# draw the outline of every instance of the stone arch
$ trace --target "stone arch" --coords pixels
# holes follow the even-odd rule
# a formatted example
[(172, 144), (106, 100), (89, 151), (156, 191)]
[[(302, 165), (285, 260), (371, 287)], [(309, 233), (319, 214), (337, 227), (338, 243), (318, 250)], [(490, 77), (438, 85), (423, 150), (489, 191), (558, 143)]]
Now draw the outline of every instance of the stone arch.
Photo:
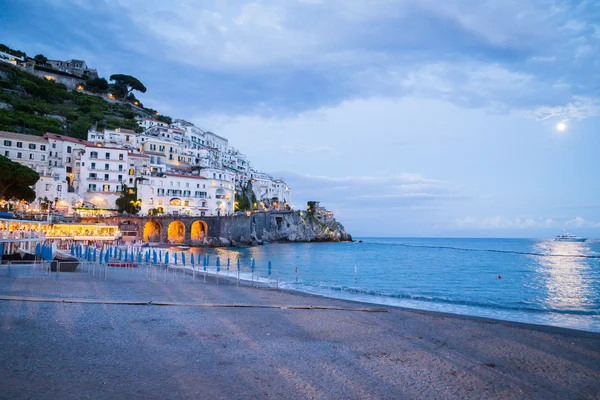
[(169, 243), (184, 243), (185, 239), (185, 226), (183, 222), (179, 220), (175, 220), (169, 224), (168, 229), (168, 236), (167, 238)]
[(199, 220), (195, 220), (191, 225), (191, 227), (190, 232), (191, 230), (190, 239), (193, 241), (203, 241), (208, 235), (208, 227), (205, 221)]
[(144, 226), (143, 233), (143, 240), (147, 242), (161, 242), (162, 227), (160, 223), (152, 220), (147, 222)]

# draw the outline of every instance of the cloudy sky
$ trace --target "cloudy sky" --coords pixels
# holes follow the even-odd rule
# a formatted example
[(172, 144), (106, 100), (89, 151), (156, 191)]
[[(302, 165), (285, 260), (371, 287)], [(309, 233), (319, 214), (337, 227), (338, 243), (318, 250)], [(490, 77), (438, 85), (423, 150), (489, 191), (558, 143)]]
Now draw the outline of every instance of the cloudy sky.
[[(321, 200), (355, 236), (441, 236), (548, 237), (566, 230), (600, 238), (600, 4), (595, 0), (269, 0), (242, 1), (226, 0), (1, 0), (0, 5), (0, 41), (33, 55), (41, 53), (52, 59), (82, 58), (106, 77), (114, 73), (132, 74), (146, 84), (149, 92), (139, 96), (146, 105), (172, 117), (190, 120), (200, 127), (225, 136), (260, 169), (284, 178), (293, 189), (293, 202), (298, 209), (309, 200)], [(559, 121), (567, 124), (565, 132), (556, 131)]]

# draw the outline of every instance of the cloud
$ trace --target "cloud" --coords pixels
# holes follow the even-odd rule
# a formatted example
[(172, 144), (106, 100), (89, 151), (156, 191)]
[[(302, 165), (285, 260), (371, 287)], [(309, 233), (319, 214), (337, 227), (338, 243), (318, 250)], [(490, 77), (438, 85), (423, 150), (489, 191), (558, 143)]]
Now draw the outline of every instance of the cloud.
[(535, 120), (542, 121), (552, 119), (576, 119), (581, 120), (600, 115), (600, 99), (594, 98), (576, 96), (573, 100), (564, 106), (548, 107), (549, 106), (540, 107), (533, 111), (532, 116)]
[(571, 227), (584, 228), (600, 228), (600, 222), (594, 222), (578, 216), (578, 217), (560, 222), (554, 219), (541, 217), (533, 218), (529, 217), (512, 219), (495, 215), (494, 217), (480, 218), (468, 217), (456, 219), (456, 226), (460, 229), (487, 229), (491, 230), (498, 229), (529, 229), (552, 228), (567, 228)]
[(470, 217), (461, 218), (456, 220), (456, 224), (459, 229), (504, 229), (508, 228), (525, 229), (556, 226), (557, 222), (550, 218), (519, 218), (511, 219), (499, 216), (495, 216), (493, 217), (483, 218), (481, 219)]
[(380, 176), (362, 175), (337, 177), (303, 174), (287, 171), (274, 172), (273, 176), (284, 176), (287, 184), (292, 188), (293, 202), (296, 206), (301, 206), (308, 201), (317, 199), (325, 205), (334, 209), (339, 209), (343, 211), (360, 210), (365, 208), (382, 210), (397, 209), (410, 209), (421, 206), (433, 206), (464, 199), (466, 195), (456, 186), (449, 182), (427, 178), (419, 174), (407, 173), (390, 176)]

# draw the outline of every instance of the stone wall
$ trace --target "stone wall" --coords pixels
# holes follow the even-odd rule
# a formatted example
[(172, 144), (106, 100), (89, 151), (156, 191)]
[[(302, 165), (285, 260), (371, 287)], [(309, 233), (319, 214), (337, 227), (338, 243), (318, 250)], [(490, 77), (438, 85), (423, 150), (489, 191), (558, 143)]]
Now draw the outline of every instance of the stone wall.
[[(150, 217), (121, 216), (106, 218), (105, 223), (111, 225), (118, 225), (122, 223), (137, 226), (137, 237), (128, 237), (129, 239), (144, 240), (144, 227), (148, 224), (158, 224), (158, 229), (150, 229), (152, 241), (156, 241), (165, 244), (172, 242), (178, 244), (219, 246), (259, 244), (265, 242), (303, 242), (326, 241), (348, 241), (352, 240), (351, 236), (345, 231), (342, 225), (334, 220), (321, 221), (316, 215), (299, 212), (270, 212), (239, 216), (211, 217), (178, 217), (172, 216)], [(192, 225), (197, 221), (202, 224), (202, 229), (207, 231), (207, 236), (202, 235), (202, 240), (195, 240), (192, 236)], [(171, 226), (171, 239), (169, 235), (169, 226)], [(179, 225), (179, 229), (173, 229), (175, 225)], [(179, 236), (172, 233), (180, 232)]]

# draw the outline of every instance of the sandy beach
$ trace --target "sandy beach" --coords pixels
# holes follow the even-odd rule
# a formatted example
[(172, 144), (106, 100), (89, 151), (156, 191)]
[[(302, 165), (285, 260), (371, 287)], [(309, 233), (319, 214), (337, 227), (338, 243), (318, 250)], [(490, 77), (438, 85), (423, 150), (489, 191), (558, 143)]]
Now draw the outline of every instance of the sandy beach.
[(31, 277), (0, 273), (0, 371), (0, 399), (150, 399), (271, 399), (449, 399), (453, 398), (494, 399), (600, 399), (600, 334), (393, 308), (375, 306), (227, 283), (179, 278), (174, 282), (151, 282), (139, 274), (112, 268), (107, 281), (81, 273)]

